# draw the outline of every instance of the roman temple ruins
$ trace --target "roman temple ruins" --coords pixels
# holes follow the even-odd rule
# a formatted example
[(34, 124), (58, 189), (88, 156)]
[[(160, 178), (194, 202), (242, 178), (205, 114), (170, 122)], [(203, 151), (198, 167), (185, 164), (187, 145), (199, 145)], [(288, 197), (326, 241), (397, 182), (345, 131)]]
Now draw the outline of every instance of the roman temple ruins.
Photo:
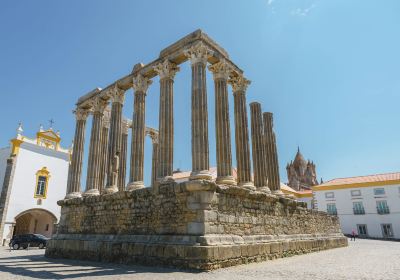
[[(72, 158), (69, 170), (66, 197), (57, 203), (62, 207), (58, 231), (49, 242), (46, 251), (46, 257), (82, 259), (132, 264), (159, 265), (202, 270), (207, 270), (338, 247), (347, 246), (347, 240), (342, 234), (337, 217), (313, 210), (307, 210), (305, 204), (283, 194), (280, 189), (276, 143), (273, 127), (273, 116), (270, 112), (263, 113), (260, 102), (250, 103), (250, 126), (248, 120), (246, 93), (250, 83), (239, 67), (232, 62), (227, 52), (199, 29), (161, 51), (159, 57), (149, 64), (136, 64), (131, 73), (103, 89), (97, 89), (79, 99), (75, 110), (76, 126)], [(173, 178), (174, 130), (174, 77), (180, 65), (187, 61), (191, 63), (191, 119), (192, 169), (189, 180), (177, 183)], [(215, 88), (216, 146), (217, 178), (212, 180), (209, 163), (208, 110), (206, 83), (206, 68), (213, 74)], [(160, 83), (159, 126), (157, 130), (146, 127), (146, 92), (158, 74)], [(146, 133), (153, 141), (152, 183), (150, 188), (144, 186), (144, 145)], [(81, 183), (86, 121), (89, 114), (92, 116), (86, 185), (83, 189)], [(236, 158), (236, 171), (233, 175), (233, 169), (228, 94), (228, 84), (232, 87), (234, 98), (234, 122)], [(131, 87), (134, 92), (134, 111), (131, 122), (123, 117), (124, 96)], [(127, 155), (127, 134), (131, 131), (131, 153)], [(130, 159), (129, 182), (125, 182), (126, 163)], [(104, 112), (111, 102), (110, 120), (105, 121)]]

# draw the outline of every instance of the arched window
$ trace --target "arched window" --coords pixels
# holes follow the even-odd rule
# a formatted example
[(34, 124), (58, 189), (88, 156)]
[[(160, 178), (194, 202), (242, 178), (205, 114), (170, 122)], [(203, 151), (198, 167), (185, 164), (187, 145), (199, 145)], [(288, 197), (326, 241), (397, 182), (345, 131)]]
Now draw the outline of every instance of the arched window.
[(43, 168), (36, 172), (36, 184), (34, 196), (36, 198), (40, 198), (45, 199), (47, 195), (47, 191), (48, 183), (50, 177), (50, 173), (45, 166)]

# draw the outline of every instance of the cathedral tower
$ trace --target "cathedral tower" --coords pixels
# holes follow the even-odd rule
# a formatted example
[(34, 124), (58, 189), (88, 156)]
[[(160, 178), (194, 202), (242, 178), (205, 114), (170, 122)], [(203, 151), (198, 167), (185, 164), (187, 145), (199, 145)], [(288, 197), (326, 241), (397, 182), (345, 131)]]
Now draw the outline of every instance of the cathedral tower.
[(315, 168), (315, 164), (311, 161), (306, 161), (301, 153), (299, 147), (294, 160), (288, 163), (286, 167), (288, 180), (288, 185), (292, 188), (299, 191), (302, 190), (309, 190), (313, 186), (318, 184)]

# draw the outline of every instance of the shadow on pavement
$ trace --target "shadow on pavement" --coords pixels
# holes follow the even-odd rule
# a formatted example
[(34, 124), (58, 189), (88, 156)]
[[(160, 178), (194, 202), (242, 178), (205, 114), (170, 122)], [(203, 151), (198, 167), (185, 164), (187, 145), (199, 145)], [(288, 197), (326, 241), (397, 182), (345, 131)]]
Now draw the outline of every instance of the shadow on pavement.
[(57, 259), (45, 258), (44, 252), (36, 255), (28, 254), (0, 258), (0, 271), (16, 275), (40, 279), (70, 279), (82, 277), (110, 276), (115, 275), (123, 275), (145, 273), (161, 273), (161, 274), (178, 272), (199, 273), (195, 271), (184, 271), (170, 268), (150, 267), (140, 266), (134, 265), (130, 266), (95, 262), (64, 259)]

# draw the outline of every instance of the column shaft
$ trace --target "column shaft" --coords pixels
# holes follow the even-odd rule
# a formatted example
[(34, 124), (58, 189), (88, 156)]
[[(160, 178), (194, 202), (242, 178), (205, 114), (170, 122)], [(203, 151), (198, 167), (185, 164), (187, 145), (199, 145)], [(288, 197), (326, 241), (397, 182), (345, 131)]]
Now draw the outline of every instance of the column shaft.
[(266, 157), (265, 155), (266, 173), (268, 182), (268, 186), (271, 190), (275, 192), (280, 191), (280, 183), (279, 168), (277, 150), (276, 143), (275, 134), (273, 130), (273, 116), (271, 112), (267, 112), (263, 114), (264, 125), (265, 145), (265, 149)]
[(227, 184), (231, 185), (236, 183), (232, 175), (232, 164), (231, 143), (231, 139), (229, 115), (229, 107), (228, 96), (227, 81), (231, 70), (228, 64), (223, 60), (222, 60), (208, 67), (214, 74), (215, 98), (216, 142), (217, 176), (216, 182), (219, 184)]
[(124, 130), (122, 134), (121, 149), (119, 169), (118, 184), (119, 191), (121, 191), (125, 190), (126, 172), (127, 153), (128, 137), (128, 129), (125, 130), (125, 127)]
[(103, 125), (101, 139), (102, 144), (101, 152), (102, 158), (100, 164), (100, 168), (101, 172), (99, 181), (100, 189), (100, 194), (104, 191), (106, 175), (107, 171), (107, 163), (108, 155), (107, 151), (108, 149), (108, 141), (109, 127), (105, 125), (104, 124), (104, 119), (103, 121)]
[(209, 172), (209, 152), (208, 129), (208, 114), (207, 105), (206, 78), (205, 63), (201, 62), (196, 62), (192, 67), (192, 170), (191, 179), (211, 179), (211, 176)]
[(118, 173), (114, 174), (115, 171), (113, 165), (114, 160), (116, 156), (120, 157), (122, 140), (122, 112), (123, 104), (117, 101), (113, 101), (111, 109), (110, 129), (109, 136), (108, 156), (107, 177), (107, 187), (105, 191), (108, 193), (110, 193), (118, 191)]
[(267, 186), (266, 186), (265, 163), (265, 156), (263, 136), (263, 128), (261, 108), (261, 104), (257, 102), (250, 103), (251, 115), (251, 123), (252, 145), (252, 151), (254, 174), (254, 183), (258, 190), (266, 190)]
[(98, 195), (100, 188), (100, 181), (101, 167), (100, 163), (102, 158), (101, 151), (102, 145), (101, 138), (103, 123), (103, 113), (106, 103), (99, 99), (94, 100), (94, 109), (92, 122), (91, 135), (89, 149), (89, 153), (87, 173), (86, 186), (86, 190), (84, 195)]
[(134, 104), (134, 110), (132, 128), (131, 154), (130, 171), (128, 190), (133, 190), (145, 187), (144, 186), (144, 179), (143, 175), (144, 163), (144, 155), (145, 133), (145, 104), (146, 92), (148, 87), (151, 83), (151, 81), (144, 77), (139, 75), (134, 78), (133, 82), (133, 86), (135, 91)]
[(151, 179), (152, 177), (151, 186), (154, 188), (156, 185), (157, 181), (158, 163), (159, 147), (159, 143), (157, 142), (153, 142), (152, 145), (152, 164)]
[(74, 139), (73, 149), (71, 161), (68, 172), (67, 193), (65, 198), (67, 199), (81, 196), (81, 186), (80, 184), (84, 151), (85, 133), (86, 121), (88, 113), (86, 110), (79, 109), (75, 112), (76, 118), (76, 123)]
[(173, 173), (173, 153), (174, 135), (173, 100), (173, 80), (170, 78), (165, 78), (160, 81), (160, 102), (159, 125), (159, 144), (158, 142), (159, 153), (158, 157), (159, 161), (157, 172), (157, 176), (161, 181), (166, 179), (171, 180)]

